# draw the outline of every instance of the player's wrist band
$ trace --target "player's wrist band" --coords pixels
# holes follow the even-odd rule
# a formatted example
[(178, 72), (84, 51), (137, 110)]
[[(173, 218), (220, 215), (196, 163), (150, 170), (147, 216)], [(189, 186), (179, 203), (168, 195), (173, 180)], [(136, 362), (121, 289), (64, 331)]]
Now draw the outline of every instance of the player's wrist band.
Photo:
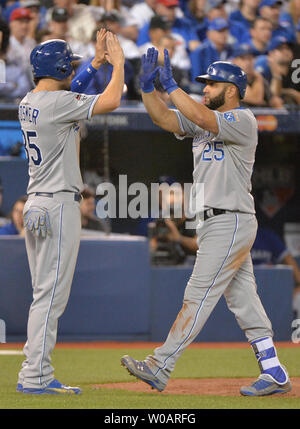
[(145, 93), (149, 93), (154, 91), (154, 83), (152, 81), (146, 82), (140, 81), (141, 90)]
[(166, 92), (169, 94), (175, 90), (178, 89), (178, 86), (176, 82), (173, 78), (172, 78), (167, 81), (163, 83), (162, 84)]
[(167, 89), (167, 93), (169, 94), (174, 91), (178, 89), (179, 88), (177, 84), (176, 84), (168, 88)]

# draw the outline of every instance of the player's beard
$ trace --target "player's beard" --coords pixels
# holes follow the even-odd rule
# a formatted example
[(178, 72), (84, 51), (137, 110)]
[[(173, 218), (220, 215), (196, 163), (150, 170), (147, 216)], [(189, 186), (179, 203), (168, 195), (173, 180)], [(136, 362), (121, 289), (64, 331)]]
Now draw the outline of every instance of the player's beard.
[(207, 105), (205, 106), (212, 110), (217, 110), (217, 109), (225, 104), (225, 94), (226, 88), (224, 88), (220, 94), (214, 98), (210, 100), (208, 104), (204, 104)]

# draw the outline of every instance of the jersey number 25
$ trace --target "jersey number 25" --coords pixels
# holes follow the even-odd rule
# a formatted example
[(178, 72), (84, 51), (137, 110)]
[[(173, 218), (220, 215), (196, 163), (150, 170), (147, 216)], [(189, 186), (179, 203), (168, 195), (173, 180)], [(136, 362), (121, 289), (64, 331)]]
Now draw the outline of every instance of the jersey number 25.
[(203, 161), (212, 161), (213, 158), (217, 161), (221, 161), (224, 157), (224, 153), (223, 142), (217, 141), (216, 141), (212, 144), (211, 142), (207, 142), (203, 151), (203, 155), (202, 157)]

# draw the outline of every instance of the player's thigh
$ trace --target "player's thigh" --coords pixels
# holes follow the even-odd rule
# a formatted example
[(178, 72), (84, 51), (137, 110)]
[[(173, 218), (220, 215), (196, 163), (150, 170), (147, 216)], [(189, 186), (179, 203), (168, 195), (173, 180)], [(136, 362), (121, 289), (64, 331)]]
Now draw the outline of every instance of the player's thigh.
[[(32, 202), (31, 207), (38, 207), (42, 208), (48, 212), (51, 230), (51, 234), (46, 237), (35, 237), (36, 248), (35, 257), (35, 275), (37, 287), (42, 289), (41, 293), (46, 293), (50, 290), (53, 279), (61, 275), (66, 274), (72, 276), (77, 257), (80, 239), (80, 235), (81, 225), (79, 203), (74, 201), (56, 201), (55, 199), (44, 197), (36, 197)], [(28, 234), (33, 234), (29, 231)]]
[(244, 215), (233, 213), (217, 216), (204, 222), (203, 229), (199, 231), (198, 250), (195, 265), (192, 274), (188, 283), (186, 293), (189, 298), (193, 296), (199, 296), (199, 289), (203, 289), (204, 293), (210, 288), (210, 294), (214, 294), (218, 295), (222, 294), (249, 253), (252, 245), (255, 238), (257, 226), (255, 218), (251, 215)]

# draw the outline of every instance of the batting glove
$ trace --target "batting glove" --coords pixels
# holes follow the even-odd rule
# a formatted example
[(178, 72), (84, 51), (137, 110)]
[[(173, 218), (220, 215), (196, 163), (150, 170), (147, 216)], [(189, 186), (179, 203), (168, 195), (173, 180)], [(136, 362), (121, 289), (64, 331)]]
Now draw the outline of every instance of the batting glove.
[(47, 210), (39, 207), (30, 208), (26, 213), (24, 217), (24, 227), (26, 228), (38, 237), (40, 236), (44, 238), (48, 235), (51, 236), (51, 231), (49, 215)]
[(167, 49), (164, 49), (164, 67), (159, 69), (160, 81), (165, 91), (169, 94), (175, 90), (179, 88), (176, 82), (173, 77), (172, 72), (169, 55)]
[(152, 92), (154, 89), (154, 82), (160, 68), (157, 66), (158, 52), (155, 48), (149, 48), (146, 54), (143, 55), (141, 60), (142, 72), (140, 76), (140, 85), (143, 92), (148, 93)]

